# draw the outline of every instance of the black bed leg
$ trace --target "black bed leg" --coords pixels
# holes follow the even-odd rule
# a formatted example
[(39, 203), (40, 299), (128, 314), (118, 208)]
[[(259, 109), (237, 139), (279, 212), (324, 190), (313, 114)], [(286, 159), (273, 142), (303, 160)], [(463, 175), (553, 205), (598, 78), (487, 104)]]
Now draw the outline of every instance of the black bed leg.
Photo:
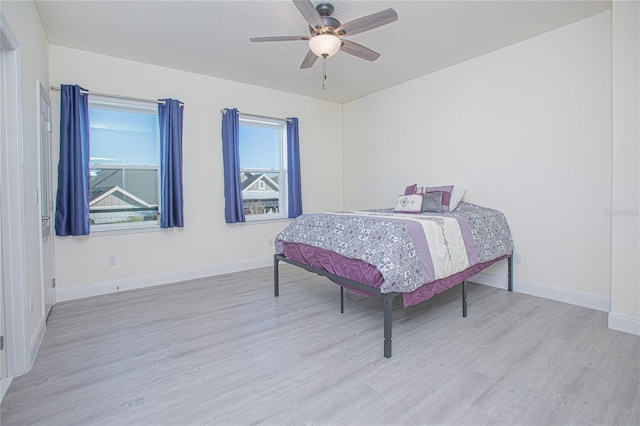
[(467, 292), (466, 281), (462, 281), (462, 309), (463, 315), (462, 315), (465, 319), (467, 316)]
[(512, 292), (513, 290), (513, 264), (514, 260), (513, 258), (513, 254), (512, 252), (508, 259), (508, 291)]
[(277, 297), (279, 296), (279, 260), (277, 256), (278, 255), (274, 255), (274, 296)]
[(387, 293), (383, 295), (384, 299), (384, 358), (390, 358), (392, 354), (392, 311), (393, 301), (395, 294), (391, 293)]
[(340, 286), (340, 301), (341, 313), (344, 313), (344, 287)]

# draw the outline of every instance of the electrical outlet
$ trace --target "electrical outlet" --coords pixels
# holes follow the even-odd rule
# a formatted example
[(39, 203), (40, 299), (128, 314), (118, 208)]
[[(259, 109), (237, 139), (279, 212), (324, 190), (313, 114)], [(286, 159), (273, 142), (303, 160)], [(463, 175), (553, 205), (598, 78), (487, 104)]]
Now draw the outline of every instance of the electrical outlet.
[(514, 263), (517, 264), (522, 264), (522, 254), (520, 253), (514, 253)]
[(108, 257), (108, 265), (111, 266), (116, 266), (117, 262), (117, 260), (116, 256), (111, 255), (109, 256)]

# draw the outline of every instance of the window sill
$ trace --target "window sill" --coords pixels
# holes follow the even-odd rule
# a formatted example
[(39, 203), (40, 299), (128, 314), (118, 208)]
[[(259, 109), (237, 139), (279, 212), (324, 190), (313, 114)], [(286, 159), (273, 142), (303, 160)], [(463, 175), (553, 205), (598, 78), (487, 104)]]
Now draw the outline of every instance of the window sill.
[(280, 218), (248, 219), (247, 217), (245, 222), (227, 223), (227, 225), (253, 225), (262, 224), (285, 223), (290, 223), (293, 219), (284, 217), (286, 218)]
[(160, 225), (154, 222), (154, 223), (147, 225), (123, 226), (118, 226), (116, 227), (108, 225), (95, 225), (91, 226), (90, 231), (90, 236), (98, 237), (101, 236), (107, 236), (127, 234), (134, 234), (154, 232), (161, 230)]

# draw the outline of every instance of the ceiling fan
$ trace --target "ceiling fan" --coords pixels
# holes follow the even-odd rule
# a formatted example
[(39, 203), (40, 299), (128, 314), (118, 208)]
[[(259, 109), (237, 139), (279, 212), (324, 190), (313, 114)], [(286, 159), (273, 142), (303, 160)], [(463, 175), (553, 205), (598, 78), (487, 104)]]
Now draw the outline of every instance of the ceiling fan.
[(391, 8), (353, 20), (347, 23), (343, 24), (331, 16), (334, 11), (334, 5), (327, 3), (320, 3), (314, 7), (310, 0), (292, 0), (309, 26), (311, 36), (283, 36), (250, 38), (250, 42), (293, 41), (301, 40), (308, 41), (310, 49), (299, 68), (303, 69), (310, 68), (316, 61), (318, 57), (326, 58), (335, 55), (340, 49), (344, 52), (369, 61), (373, 61), (379, 58), (380, 54), (362, 45), (342, 38), (367, 31), (393, 22), (398, 19), (397, 13)]

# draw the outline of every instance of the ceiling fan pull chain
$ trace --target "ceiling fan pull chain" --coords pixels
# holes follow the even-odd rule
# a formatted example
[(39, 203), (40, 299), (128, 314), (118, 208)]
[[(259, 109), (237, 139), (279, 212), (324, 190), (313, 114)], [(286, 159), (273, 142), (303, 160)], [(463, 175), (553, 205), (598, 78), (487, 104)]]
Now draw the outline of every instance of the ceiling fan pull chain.
[(323, 81), (322, 85), (323, 91), (325, 88), (325, 81), (327, 80), (326, 71), (326, 57), (327, 56), (323, 55)]

